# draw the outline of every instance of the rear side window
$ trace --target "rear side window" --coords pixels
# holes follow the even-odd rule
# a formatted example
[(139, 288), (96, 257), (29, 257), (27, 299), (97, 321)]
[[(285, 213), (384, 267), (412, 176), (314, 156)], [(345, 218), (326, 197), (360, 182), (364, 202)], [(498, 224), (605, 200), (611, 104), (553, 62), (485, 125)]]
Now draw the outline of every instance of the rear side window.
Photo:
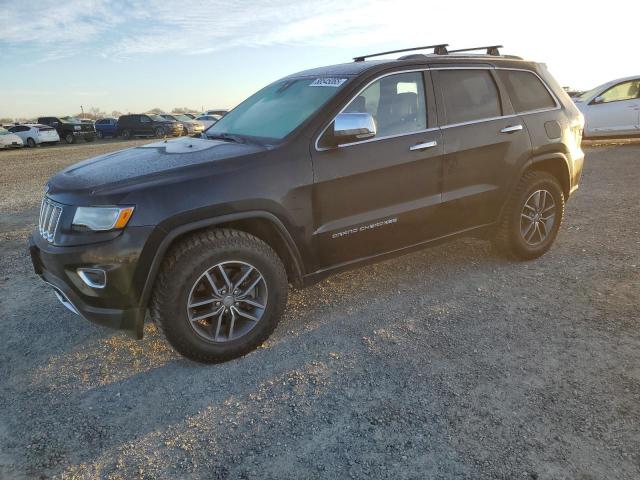
[(532, 73), (523, 71), (505, 70), (498, 70), (499, 77), (506, 89), (514, 109), (516, 113), (553, 108), (556, 106), (554, 99), (538, 77)]
[(489, 71), (485, 70), (466, 70), (442, 70), (438, 72), (440, 81), (442, 97), (448, 124), (454, 124), (497, 117), (502, 116), (499, 94), (495, 83)]

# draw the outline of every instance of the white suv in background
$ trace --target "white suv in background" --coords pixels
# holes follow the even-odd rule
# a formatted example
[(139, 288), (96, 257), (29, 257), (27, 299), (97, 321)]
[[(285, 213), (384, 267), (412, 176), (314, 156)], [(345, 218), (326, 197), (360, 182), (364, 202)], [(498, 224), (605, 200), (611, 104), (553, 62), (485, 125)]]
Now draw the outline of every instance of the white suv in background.
[(20, 137), (25, 145), (33, 148), (39, 144), (56, 144), (60, 139), (58, 134), (55, 128), (46, 125), (38, 124), (23, 124), (14, 126), (8, 129), (8, 131)]
[(576, 105), (584, 115), (585, 120), (584, 137), (620, 137), (640, 135), (640, 76), (634, 76), (610, 81), (585, 93), (574, 99)]

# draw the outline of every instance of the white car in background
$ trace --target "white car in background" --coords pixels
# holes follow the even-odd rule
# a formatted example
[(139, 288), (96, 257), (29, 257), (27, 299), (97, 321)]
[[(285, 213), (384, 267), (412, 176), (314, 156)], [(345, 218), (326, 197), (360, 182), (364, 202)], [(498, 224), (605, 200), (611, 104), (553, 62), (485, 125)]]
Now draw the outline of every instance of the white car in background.
[(9, 148), (16, 148), (23, 147), (23, 143), (22, 139), (18, 136), (8, 131), (7, 129), (0, 127), (0, 149)]
[(55, 144), (61, 140), (55, 128), (49, 126), (35, 123), (37, 124), (22, 124), (14, 126), (8, 129), (10, 133), (12, 133), (20, 137), (25, 145), (33, 148), (39, 144)]
[(599, 137), (620, 137), (640, 135), (640, 76), (634, 76), (610, 81), (583, 94), (573, 99), (576, 105), (584, 115), (585, 119), (584, 136), (588, 138)]
[(203, 124), (205, 130), (207, 129), (212, 125), (216, 123), (221, 117), (222, 119), (222, 115), (216, 114), (206, 115), (197, 116), (196, 120)]

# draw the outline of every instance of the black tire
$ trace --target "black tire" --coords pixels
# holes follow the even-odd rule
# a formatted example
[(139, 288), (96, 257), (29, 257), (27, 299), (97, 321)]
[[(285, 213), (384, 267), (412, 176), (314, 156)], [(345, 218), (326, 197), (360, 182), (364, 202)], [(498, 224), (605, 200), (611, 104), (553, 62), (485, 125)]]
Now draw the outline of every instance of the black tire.
[(98, 130), (96, 134), (98, 138), (99, 139), (103, 139), (104, 137), (104, 135), (102, 131), (100, 130)]
[(165, 133), (163, 128), (161, 127), (157, 127), (154, 132), (155, 137), (157, 138), (161, 138), (165, 136)]
[(67, 133), (66, 135), (65, 133), (64, 139), (67, 144), (71, 144), (75, 143), (75, 136), (71, 133)]
[[(253, 350), (265, 341), (276, 327), (286, 306), (288, 291), (287, 275), (282, 262), (273, 249), (261, 240), (244, 232), (228, 229), (215, 229), (194, 234), (173, 247), (164, 261), (157, 279), (150, 305), (151, 317), (170, 344), (184, 356), (197, 361), (208, 363), (222, 362), (242, 356)], [(222, 341), (207, 339), (197, 333), (188, 316), (187, 307), (192, 289), (205, 272), (220, 263), (230, 261), (245, 262), (257, 269), (264, 279), (267, 293), (266, 306), (261, 317), (244, 335)]]
[(27, 139), (27, 143), (28, 147), (33, 148), (37, 145), (34, 139), (30, 137), (28, 138)]
[[(540, 257), (549, 250), (556, 238), (564, 216), (565, 200), (562, 188), (556, 177), (546, 172), (540, 171), (530, 171), (525, 173), (519, 182), (506, 205), (496, 234), (493, 240), (494, 245), (499, 252), (511, 258), (522, 260), (530, 260)], [(537, 192), (544, 192), (552, 197), (554, 208), (545, 214), (537, 213), (531, 213), (530, 207), (525, 207), (530, 201), (535, 203)], [(535, 222), (531, 221), (523, 212), (538, 218), (537, 222), (539, 235), (537, 236)], [(543, 221), (544, 215), (553, 221)], [(532, 236), (528, 242), (526, 238)], [(533, 224), (533, 233), (530, 231)], [(535, 215), (541, 215), (540, 219)], [(545, 234), (543, 239), (543, 229)]]
[(187, 136), (189, 135), (189, 133), (186, 127), (183, 127), (183, 130), (182, 135)]
[(131, 137), (131, 131), (128, 129), (124, 129), (123, 131), (122, 129), (121, 135), (124, 140), (129, 140)]

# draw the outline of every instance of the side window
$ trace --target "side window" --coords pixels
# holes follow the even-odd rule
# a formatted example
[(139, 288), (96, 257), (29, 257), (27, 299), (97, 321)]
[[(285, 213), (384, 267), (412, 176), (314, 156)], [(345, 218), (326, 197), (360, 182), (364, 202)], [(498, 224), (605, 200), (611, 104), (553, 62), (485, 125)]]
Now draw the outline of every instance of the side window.
[(151, 120), (148, 116), (144, 115), (139, 116), (141, 124), (142, 123), (150, 123), (151, 121)]
[(640, 80), (634, 80), (619, 84), (609, 89), (598, 97), (602, 99), (599, 103), (605, 103), (628, 100), (635, 99), (640, 97)]
[(442, 98), (448, 124), (454, 124), (502, 116), (501, 104), (498, 91), (490, 72), (486, 70), (455, 70), (442, 70), (438, 72)]
[(516, 113), (552, 108), (556, 107), (555, 101), (547, 89), (542, 83), (539, 78), (532, 73), (523, 71), (507, 70), (498, 70), (498, 76), (506, 89), (514, 109)]
[(95, 122), (95, 125), (101, 125), (105, 123), (105, 120), (99, 120)]
[(377, 80), (351, 101), (344, 111), (348, 113), (370, 113), (374, 119), (377, 129), (377, 137), (381, 137), (419, 131), (427, 128), (425, 96), (422, 72), (412, 72), (391, 75)]

